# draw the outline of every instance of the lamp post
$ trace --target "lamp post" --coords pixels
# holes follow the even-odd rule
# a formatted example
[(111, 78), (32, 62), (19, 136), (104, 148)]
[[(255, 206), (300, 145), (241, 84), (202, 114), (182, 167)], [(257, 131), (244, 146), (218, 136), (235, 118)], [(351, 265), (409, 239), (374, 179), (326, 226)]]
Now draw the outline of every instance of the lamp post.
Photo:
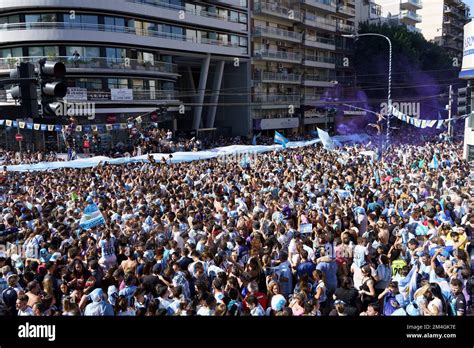
[(392, 43), (389, 37), (381, 34), (375, 33), (363, 33), (361, 34), (355, 34), (341, 35), (344, 37), (357, 39), (358, 37), (367, 36), (376, 36), (384, 38), (388, 41), (389, 45), (389, 59), (388, 82), (388, 91), (387, 100), (388, 104), (387, 106), (389, 111), (387, 115), (387, 123), (386, 138), (387, 148), (390, 143), (390, 120), (392, 112), (391, 95), (391, 86), (392, 64)]

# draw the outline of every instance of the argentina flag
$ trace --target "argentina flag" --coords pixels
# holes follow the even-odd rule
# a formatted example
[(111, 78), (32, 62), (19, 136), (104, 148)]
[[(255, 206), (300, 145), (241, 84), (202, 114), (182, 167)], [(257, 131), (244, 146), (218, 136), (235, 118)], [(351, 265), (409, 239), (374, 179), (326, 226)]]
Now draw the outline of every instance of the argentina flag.
[(286, 138), (280, 133), (276, 131), (275, 132), (274, 139), (274, 143), (279, 144), (283, 146), (283, 148), (286, 148), (286, 144), (290, 141)]
[(84, 210), (84, 211), (79, 224), (81, 228), (87, 230), (101, 224), (105, 224), (105, 220), (97, 205), (95, 203), (91, 202)]

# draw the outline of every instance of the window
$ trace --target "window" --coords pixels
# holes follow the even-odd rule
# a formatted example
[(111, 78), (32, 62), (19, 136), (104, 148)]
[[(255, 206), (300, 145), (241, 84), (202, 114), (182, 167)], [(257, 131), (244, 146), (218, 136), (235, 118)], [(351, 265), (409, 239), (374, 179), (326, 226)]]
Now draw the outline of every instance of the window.
[(228, 15), (228, 11), (225, 9), (218, 9), (218, 17), (220, 18), (227, 19)]
[(25, 22), (28, 23), (36, 23), (41, 21), (41, 15), (39, 14), (29, 14), (25, 15)]
[(239, 37), (239, 46), (244, 47), (248, 47), (248, 41), (246, 37)]
[(144, 80), (137, 79), (133, 79), (132, 82), (132, 86), (133, 90), (144, 90)]
[(235, 22), (239, 22), (239, 13), (234, 11), (230, 11), (230, 21)]
[(44, 49), (44, 56), (52, 57), (56, 57), (59, 56), (59, 47), (57, 46), (45, 46)]
[(244, 13), (239, 13), (239, 22), (242, 23), (247, 24), (248, 20), (247, 15)]
[(183, 35), (183, 30), (184, 32), (183, 28), (175, 26), (172, 26), (172, 33), (175, 35)]
[(198, 41), (197, 35), (197, 31), (195, 30), (190, 29), (186, 29), (186, 33), (187, 41), (194, 42), (198, 42), (197, 39)]
[(227, 42), (228, 44), (228, 34), (218, 34), (218, 41), (220, 41), (226, 44)]
[(86, 24), (93, 24), (97, 25), (98, 23), (98, 16), (94, 15), (81, 15), (81, 23)]
[(28, 47), (28, 56), (33, 57), (40, 57), (44, 56), (43, 51), (43, 47)]
[(231, 35), (231, 45), (234, 46), (239, 46), (239, 37), (235, 35)]
[(95, 58), (100, 57), (100, 48), (98, 47), (84, 47), (84, 56), (88, 58)]
[(50, 13), (46, 14), (42, 14), (41, 17), (41, 21), (44, 22), (57, 22), (57, 15), (54, 13)]
[(115, 89), (128, 89), (128, 79), (124, 78), (109, 78), (108, 81), (108, 88), (110, 89), (114, 88)]
[(79, 78), (81, 79), (76, 79), (76, 87), (86, 88), (88, 90), (95, 91), (99, 91), (103, 90), (102, 81), (101, 79), (97, 79)]
[(84, 57), (84, 47), (78, 46), (66, 46), (66, 55), (69, 57), (74, 57), (74, 53), (76, 52), (79, 53), (80, 57)]
[(104, 19), (104, 30), (107, 31), (113, 31), (113, 28), (111, 27), (115, 26), (115, 19), (116, 18), (112, 17), (105, 16)]

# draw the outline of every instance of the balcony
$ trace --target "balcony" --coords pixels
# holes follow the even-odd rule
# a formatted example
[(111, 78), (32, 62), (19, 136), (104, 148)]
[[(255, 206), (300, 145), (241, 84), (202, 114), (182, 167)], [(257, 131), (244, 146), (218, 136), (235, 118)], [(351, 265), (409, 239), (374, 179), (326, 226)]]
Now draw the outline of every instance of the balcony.
[(294, 22), (300, 22), (302, 17), (301, 12), (297, 11), (289, 12), (293, 10), (283, 7), (276, 4), (263, 2), (257, 2), (253, 5), (255, 6), (253, 11), (255, 15), (262, 14), (272, 16), (281, 19), (285, 19)]
[(333, 123), (334, 121), (334, 117), (330, 117), (325, 115), (321, 115), (317, 113), (305, 113), (303, 121), (304, 125), (316, 124), (320, 124)]
[(92, 57), (82, 58), (76, 61), (71, 57), (61, 56), (48, 57), (43, 56), (20, 57), (4, 58), (0, 59), (0, 72), (4, 71), (8, 71), (15, 68), (16, 64), (20, 62), (29, 62), (36, 63), (41, 59), (45, 58), (63, 62), (69, 72), (77, 74), (84, 73), (93, 73), (137, 75), (166, 75), (172, 77), (178, 77), (178, 65), (159, 61), (147, 62), (135, 59), (119, 58)]
[(302, 39), (302, 34), (292, 31), (290, 31), (278, 28), (270, 27), (254, 27), (254, 37), (265, 37), (284, 40), (297, 43), (301, 43)]
[(336, 28), (336, 21), (334, 20), (327, 19), (320, 16), (316, 16), (311, 14), (305, 14), (304, 20), (304, 24), (322, 30), (333, 32), (335, 32)]
[(302, 104), (306, 106), (317, 105), (322, 105), (325, 103), (326, 103), (322, 98), (323, 96), (319, 94), (312, 95), (308, 94), (304, 94)]
[(338, 22), (336, 26), (336, 30), (339, 32), (344, 33), (355, 33), (355, 27), (354, 25), (346, 24), (339, 22)]
[(337, 7), (337, 11), (338, 15), (346, 17), (355, 17), (356, 12), (355, 9), (355, 8), (342, 5)]
[(325, 77), (316, 76), (312, 75), (305, 75), (303, 79), (303, 85), (306, 87), (322, 87), (327, 88), (334, 87), (336, 83), (332, 82), (336, 79), (335, 78)]
[(301, 84), (301, 74), (292, 74), (280, 73), (265, 71), (256, 71), (254, 74), (253, 79), (260, 82), (266, 83), (270, 83), (293, 84)]
[(423, 8), (422, 1), (420, 0), (401, 0), (401, 2), (400, 6), (402, 10), (410, 10), (415, 11)]
[(216, 54), (219, 53), (238, 56), (245, 55), (242, 51), (242, 47), (227, 41), (190, 36), (149, 29), (99, 24), (76, 23), (64, 22), (31, 22), (27, 23), (20, 23), (4, 24), (0, 25), (0, 42), (5, 43), (13, 42), (44, 41), (58, 41), (71, 42), (80, 41), (84, 42), (90, 41), (106, 43), (118, 42), (131, 45), (151, 47), (165, 47), (171, 49), (212, 53)]
[[(219, 24), (219, 20), (221, 28), (226, 27), (226, 29), (238, 31), (247, 29), (247, 24), (238, 22), (238, 18), (232, 17), (226, 14), (196, 9), (192, 9), (177, 5), (167, 3), (162, 0), (125, 0), (126, 2), (143, 5), (156, 8), (175, 12), (174, 18), (179, 20), (181, 11), (185, 13), (184, 21), (202, 26), (202, 20), (206, 20), (208, 25), (212, 25), (214, 26)], [(165, 17), (169, 15), (169, 13), (162, 13)]]
[(335, 60), (334, 58), (326, 57), (320, 57), (312, 55), (305, 55), (302, 63), (304, 66), (321, 68), (334, 69), (335, 69)]
[(410, 25), (416, 25), (414, 24), (419, 23), (423, 20), (422, 19), (421, 15), (418, 15), (416, 12), (408, 10), (404, 10), (400, 12), (400, 21), (405, 24)]
[(256, 59), (271, 61), (285, 62), (292, 63), (301, 63), (301, 55), (297, 53), (269, 50), (263, 50), (259, 51), (255, 51), (254, 54), (253, 58)]
[(301, 4), (318, 9), (318, 10), (327, 12), (328, 13), (335, 13), (337, 8), (337, 5), (335, 1), (329, 0), (300, 0)]
[(304, 41), (304, 45), (306, 46), (327, 50), (335, 50), (335, 41), (332, 39), (323, 38), (317, 37), (309, 37), (307, 36)]
[(255, 108), (268, 109), (287, 109), (289, 105), (293, 105), (298, 108), (300, 104), (300, 95), (289, 95), (267, 94), (256, 94), (253, 98)]

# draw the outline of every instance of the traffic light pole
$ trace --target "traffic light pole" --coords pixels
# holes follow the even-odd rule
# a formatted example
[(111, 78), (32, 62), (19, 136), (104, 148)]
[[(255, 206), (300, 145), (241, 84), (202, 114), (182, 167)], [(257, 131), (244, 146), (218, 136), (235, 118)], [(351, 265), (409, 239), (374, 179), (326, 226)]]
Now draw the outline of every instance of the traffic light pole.
[(449, 94), (448, 113), (448, 120), (449, 118), (448, 127), (448, 139), (450, 139), (452, 135), (451, 136), (452, 131), (451, 122), (452, 122), (451, 118), (452, 114), (452, 85), (450, 85), (449, 88)]

